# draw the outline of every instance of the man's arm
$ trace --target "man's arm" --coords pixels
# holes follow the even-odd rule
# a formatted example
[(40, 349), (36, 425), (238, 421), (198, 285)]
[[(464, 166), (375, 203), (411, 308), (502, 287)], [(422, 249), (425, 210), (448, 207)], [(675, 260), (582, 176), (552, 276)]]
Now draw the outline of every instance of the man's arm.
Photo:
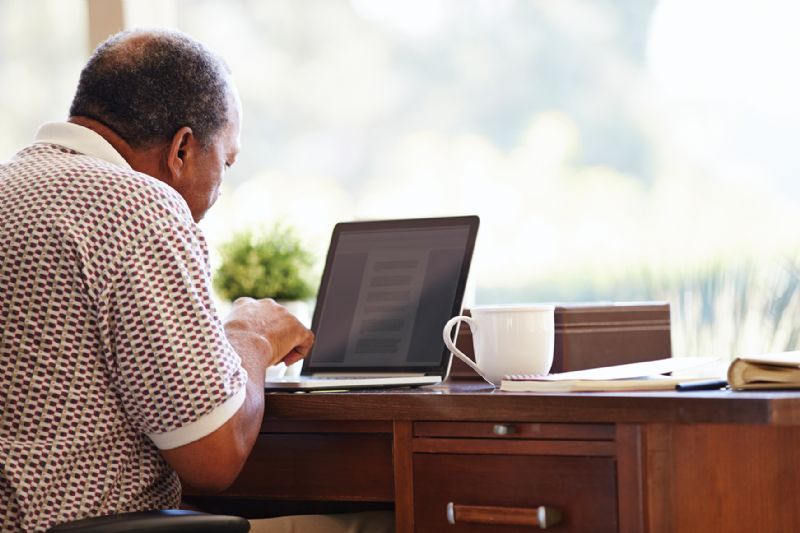
[(254, 444), (262, 422), (264, 410), (264, 381), (267, 367), (282, 361), (291, 364), (305, 357), (313, 344), (313, 334), (285, 309), (270, 299), (260, 300), (243, 298), (234, 302), (230, 313), (224, 323), (226, 337), (242, 360), (242, 366), (247, 370), (246, 398), (236, 414), (214, 432), (198, 440), (176, 448), (161, 451), (162, 455), (186, 483), (197, 489), (212, 492), (221, 491), (232, 483), (240, 471)]

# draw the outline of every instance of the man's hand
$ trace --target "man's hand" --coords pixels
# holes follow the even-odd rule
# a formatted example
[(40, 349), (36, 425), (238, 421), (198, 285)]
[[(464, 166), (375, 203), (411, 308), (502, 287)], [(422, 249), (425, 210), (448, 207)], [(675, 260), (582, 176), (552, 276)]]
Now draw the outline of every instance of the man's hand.
[(265, 368), (281, 362), (289, 365), (305, 357), (308, 353), (314, 341), (313, 333), (302, 325), (299, 321), (284, 308), (270, 299), (255, 300), (251, 298), (239, 298), (234, 302), (230, 312), (224, 323), (226, 334), (242, 358), (254, 356), (253, 350), (240, 349), (239, 344), (246, 343), (256, 343), (263, 346)]

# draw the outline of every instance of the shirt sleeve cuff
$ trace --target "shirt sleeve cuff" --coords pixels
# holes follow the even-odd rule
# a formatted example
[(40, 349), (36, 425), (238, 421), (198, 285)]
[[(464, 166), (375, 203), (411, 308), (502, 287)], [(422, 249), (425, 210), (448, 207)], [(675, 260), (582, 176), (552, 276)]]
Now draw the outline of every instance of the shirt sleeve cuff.
[(195, 421), (186, 425), (165, 433), (147, 434), (158, 448), (164, 450), (176, 448), (203, 438), (216, 430), (226, 423), (239, 409), (244, 402), (246, 395), (246, 386), (242, 386), (236, 393), (209, 413)]

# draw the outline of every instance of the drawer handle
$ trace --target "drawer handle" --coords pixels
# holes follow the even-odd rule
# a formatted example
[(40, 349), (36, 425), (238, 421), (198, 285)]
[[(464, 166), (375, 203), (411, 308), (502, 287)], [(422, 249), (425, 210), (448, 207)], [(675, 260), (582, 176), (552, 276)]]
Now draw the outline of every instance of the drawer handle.
[(511, 424), (495, 424), (493, 427), (493, 434), (497, 436), (505, 436), (514, 434), (517, 432), (515, 426)]
[(449, 524), (464, 523), (505, 525), (528, 526), (537, 526), (542, 530), (558, 524), (562, 522), (562, 512), (556, 508), (541, 506), (534, 508), (523, 508), (463, 505), (450, 502), (447, 505), (447, 520)]

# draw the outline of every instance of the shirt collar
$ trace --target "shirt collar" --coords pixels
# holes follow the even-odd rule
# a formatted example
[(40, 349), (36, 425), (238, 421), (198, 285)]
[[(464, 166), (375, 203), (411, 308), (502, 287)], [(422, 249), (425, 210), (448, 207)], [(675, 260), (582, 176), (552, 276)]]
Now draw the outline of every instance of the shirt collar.
[(68, 148), (83, 154), (98, 158), (127, 169), (132, 169), (128, 163), (107, 140), (93, 130), (73, 123), (63, 122), (49, 122), (41, 126), (36, 135), (35, 142), (39, 143), (54, 144)]

